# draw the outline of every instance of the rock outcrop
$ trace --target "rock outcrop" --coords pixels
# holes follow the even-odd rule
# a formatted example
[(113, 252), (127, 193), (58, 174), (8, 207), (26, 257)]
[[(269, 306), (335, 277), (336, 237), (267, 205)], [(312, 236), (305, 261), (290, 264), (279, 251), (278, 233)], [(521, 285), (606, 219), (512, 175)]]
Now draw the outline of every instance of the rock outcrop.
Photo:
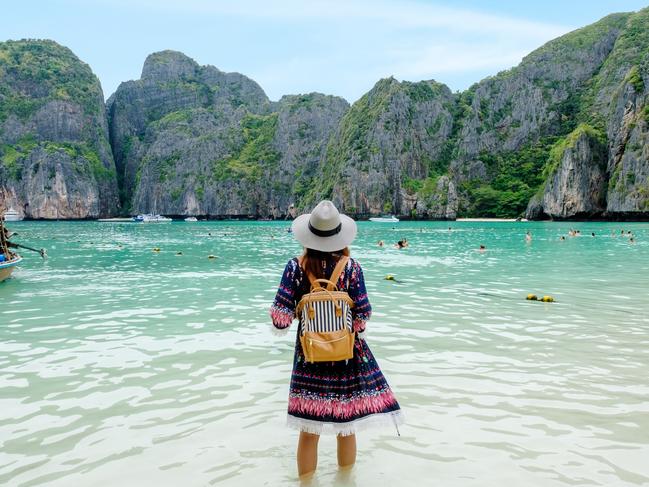
[(528, 206), (527, 216), (539, 219), (546, 217), (555, 219), (578, 218), (591, 218), (602, 214), (606, 208), (607, 178), (607, 149), (603, 135), (588, 125), (581, 125), (567, 138), (552, 149), (553, 164), (547, 168), (548, 178), (542, 194), (533, 199)]
[(445, 201), (418, 196), (418, 192), (426, 185), (428, 195), (449, 189), (443, 184), (436, 184), (437, 179), (447, 171), (442, 157), (452, 128), (453, 95), (447, 87), (433, 81), (423, 81), (418, 83), (402, 82), (389, 78), (380, 81), (349, 109), (329, 143), (326, 157), (310, 199), (304, 201), (308, 205), (323, 197), (329, 197), (346, 211), (356, 215), (371, 215), (385, 212), (411, 216), (447, 215)]
[(102, 91), (99, 81), (88, 66), (82, 62), (69, 50), (51, 41), (24, 40), (0, 42), (0, 207), (13, 207), (24, 217), (37, 219), (74, 218), (94, 218), (116, 214), (118, 207), (117, 188), (114, 163), (108, 139), (108, 130)]
[(256, 82), (236, 73), (224, 73), (211, 66), (201, 66), (179, 52), (165, 51), (153, 54), (146, 59), (140, 80), (123, 83), (108, 101), (111, 135), (122, 191), (123, 205), (133, 213), (154, 211), (175, 215), (245, 216), (285, 216), (295, 199), (306, 186), (322, 159), (327, 139), (348, 106), (343, 99), (316, 94), (284, 97), (278, 103), (271, 103)]

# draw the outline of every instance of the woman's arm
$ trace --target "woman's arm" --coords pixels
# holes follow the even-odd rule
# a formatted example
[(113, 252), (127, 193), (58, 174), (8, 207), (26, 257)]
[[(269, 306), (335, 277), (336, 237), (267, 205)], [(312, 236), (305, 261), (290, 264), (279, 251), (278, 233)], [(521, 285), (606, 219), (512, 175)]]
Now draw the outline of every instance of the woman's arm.
[(350, 283), (348, 293), (351, 298), (354, 302), (354, 306), (352, 309), (352, 314), (354, 331), (358, 333), (361, 338), (364, 338), (364, 334), (367, 322), (370, 318), (372, 311), (370, 303), (368, 298), (362, 269), (358, 261), (351, 259), (351, 268)]
[(296, 259), (291, 259), (287, 264), (284, 271), (274, 300), (270, 310), (270, 314), (273, 326), (272, 330), (275, 334), (282, 335), (286, 334), (295, 316), (295, 309), (296, 305), (295, 298), (299, 268)]

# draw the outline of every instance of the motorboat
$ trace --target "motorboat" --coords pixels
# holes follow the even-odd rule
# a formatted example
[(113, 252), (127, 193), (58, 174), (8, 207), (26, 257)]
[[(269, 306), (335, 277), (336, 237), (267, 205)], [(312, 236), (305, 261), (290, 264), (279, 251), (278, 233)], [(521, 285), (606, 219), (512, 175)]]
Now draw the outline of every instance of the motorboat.
[(195, 217), (191, 216), (189, 217), (187, 217), (183, 220), (186, 222), (196, 222), (199, 220)]
[(155, 214), (141, 214), (133, 217), (133, 221), (137, 222), (148, 223), (162, 223), (171, 222), (172, 219), (161, 215)]
[(4, 220), (9, 222), (9, 221), (13, 222), (17, 221), (21, 221), (24, 219), (23, 218), (13, 207), (6, 211), (5, 212), (3, 216)]
[(383, 216), (369, 218), (370, 221), (380, 223), (395, 223), (399, 222), (399, 219), (393, 215), (381, 215)]

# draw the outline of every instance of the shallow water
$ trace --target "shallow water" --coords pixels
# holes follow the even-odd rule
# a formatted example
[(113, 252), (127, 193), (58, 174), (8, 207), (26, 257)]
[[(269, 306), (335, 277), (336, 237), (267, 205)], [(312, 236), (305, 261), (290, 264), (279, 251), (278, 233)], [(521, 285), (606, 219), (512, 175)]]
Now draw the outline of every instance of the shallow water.
[[(48, 248), (48, 261), (24, 251), (25, 260), (12, 279), (0, 285), (0, 486), (104, 486), (297, 485), (294, 455), (297, 434), (284, 426), (294, 335), (277, 339), (269, 332), (267, 311), (286, 261), (300, 249), (281, 222), (207, 222), (152, 225), (84, 222), (24, 222), (9, 225), (26, 245)], [(482, 486), (649, 485), (649, 223), (561, 223), (402, 222), (396, 225), (362, 223), (352, 252), (362, 263), (374, 312), (367, 339), (407, 416), (399, 438), (392, 429), (361, 432), (358, 462), (352, 473), (336, 472), (334, 438), (322, 437), (319, 471), (311, 485), (387, 486), (398, 485)], [(526, 302), (527, 293), (553, 295), (555, 303)], [(406, 236), (412, 247), (398, 252), (388, 244)], [(621, 228), (634, 230), (636, 245), (618, 235)], [(586, 236), (558, 240), (571, 226)], [(530, 245), (523, 240), (526, 229), (534, 234)], [(487, 246), (485, 254), (475, 251), (480, 243)], [(390, 272), (398, 281), (383, 279)], [(389, 245), (378, 249), (379, 238)]]

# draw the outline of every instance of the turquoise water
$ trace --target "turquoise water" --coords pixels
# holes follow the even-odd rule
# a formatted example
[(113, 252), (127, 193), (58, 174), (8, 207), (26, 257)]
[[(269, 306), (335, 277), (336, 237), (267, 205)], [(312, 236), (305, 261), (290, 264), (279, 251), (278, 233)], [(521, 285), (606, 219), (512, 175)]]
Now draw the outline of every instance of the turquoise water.
[[(109, 486), (297, 485), (294, 454), (297, 434), (284, 426), (294, 335), (278, 339), (269, 332), (267, 311), (285, 262), (300, 250), (283, 223), (198, 222), (153, 225), (85, 222), (25, 222), (9, 225), (25, 244), (49, 249), (47, 262), (30, 252), (12, 279), (0, 285), (0, 486)], [(358, 465), (350, 474), (335, 473), (335, 439), (324, 437), (321, 442), (319, 471), (312, 485), (390, 486), (395, 485), (486, 486), (649, 485), (649, 224), (613, 223), (402, 222), (396, 225), (362, 223), (352, 252), (362, 263), (375, 312), (368, 328), (368, 340), (408, 417), (399, 437), (390, 429), (360, 433)], [(553, 295), (555, 303), (526, 302), (527, 293)], [(411, 247), (400, 252), (389, 245), (404, 236)], [(558, 240), (571, 227), (579, 228), (584, 236)], [(621, 228), (634, 231), (636, 245), (619, 235)], [(530, 245), (523, 240), (526, 229), (534, 235)], [(481, 243), (487, 246), (485, 254), (475, 251)], [(387, 242), (386, 249), (375, 245), (380, 238)], [(383, 279), (390, 272), (397, 282)]]

